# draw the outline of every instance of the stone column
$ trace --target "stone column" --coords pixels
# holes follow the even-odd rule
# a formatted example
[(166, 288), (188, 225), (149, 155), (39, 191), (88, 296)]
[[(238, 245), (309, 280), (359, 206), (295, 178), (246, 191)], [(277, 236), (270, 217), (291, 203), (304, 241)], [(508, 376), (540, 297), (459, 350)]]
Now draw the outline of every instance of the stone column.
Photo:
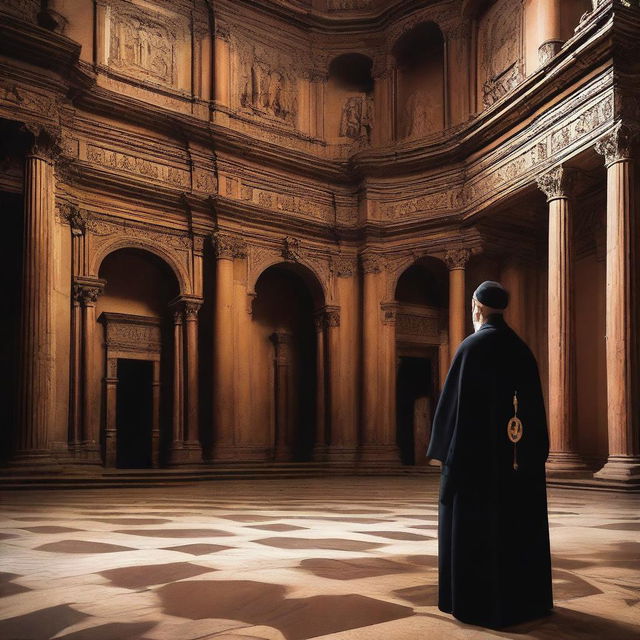
[(276, 426), (274, 456), (276, 461), (289, 461), (291, 457), (291, 401), (289, 385), (289, 371), (291, 332), (285, 329), (280, 329), (269, 336), (274, 345), (275, 352), (274, 356), (275, 376), (275, 402)]
[(561, 0), (538, 0), (537, 20), (538, 22), (538, 42), (539, 40), (538, 54), (539, 62), (541, 66), (545, 64), (554, 57), (561, 48), (564, 42), (561, 38), (561, 19), (560, 10)]
[(595, 149), (605, 157), (607, 170), (606, 289), (606, 335), (608, 430), (609, 455), (606, 464), (595, 476), (599, 480), (617, 483), (640, 484), (640, 467), (638, 377), (638, 293), (637, 232), (638, 204), (634, 186), (635, 170), (632, 147), (638, 132), (618, 123), (613, 130), (598, 141)]
[(393, 138), (395, 113), (393, 97), (394, 93), (393, 82), (393, 70), (386, 66), (386, 60), (383, 60), (378, 68), (374, 68), (374, 122), (372, 134), (373, 143), (379, 145), (389, 143)]
[(82, 408), (82, 425), (80, 442), (81, 446), (80, 456), (87, 462), (99, 463), (101, 458), (100, 445), (100, 416), (96, 393), (98, 385), (95, 380), (95, 339), (96, 317), (95, 310), (97, 299), (104, 289), (106, 281), (95, 278), (82, 277), (75, 280), (76, 294), (80, 297), (82, 309)]
[(326, 359), (325, 364), (327, 377), (328, 395), (327, 409), (328, 425), (328, 440), (329, 444), (328, 457), (333, 460), (341, 460), (340, 450), (343, 438), (341, 431), (342, 424), (341, 415), (341, 389), (340, 346), (340, 308), (327, 306), (325, 310), (326, 344)]
[(214, 99), (217, 106), (230, 107), (230, 61), (229, 30), (226, 25), (216, 24), (215, 28), (214, 51)]
[(325, 330), (326, 324), (324, 308), (315, 313), (314, 320), (316, 335), (316, 429), (313, 458), (317, 461), (322, 461), (326, 459), (327, 449), (326, 410), (326, 380), (325, 369), (326, 351)]
[(48, 449), (48, 432), (53, 413), (54, 394), (53, 309), (53, 248), (55, 181), (53, 161), (55, 154), (55, 146), (51, 140), (40, 134), (26, 159), (24, 185), (25, 216), (21, 332), (20, 373), (16, 462), (27, 464), (53, 464)]
[(175, 308), (173, 316), (174, 329), (173, 336), (173, 407), (172, 432), (172, 438), (170, 458), (171, 463), (176, 463), (181, 462), (184, 439), (184, 398), (183, 393), (184, 385), (183, 378), (184, 374), (183, 369), (183, 344), (184, 340), (183, 331), (183, 315), (181, 309)]
[(378, 441), (379, 426), (381, 421), (379, 406), (379, 330), (380, 318), (378, 283), (383, 266), (382, 257), (371, 253), (364, 253), (360, 255), (363, 278), (363, 339), (362, 346), (363, 350), (362, 389), (362, 429), (361, 433), (362, 441), (361, 455), (364, 460), (375, 460)]
[(194, 296), (180, 296), (171, 303), (174, 310), (173, 414), (172, 441), (170, 460), (172, 464), (196, 464), (202, 462), (202, 448), (200, 443), (199, 424), (198, 314), (202, 302), (201, 298)]
[(157, 469), (160, 465), (160, 402), (161, 384), (160, 377), (161, 363), (159, 359), (155, 359), (152, 364), (152, 440), (151, 444), (152, 456), (152, 467)]
[(234, 316), (233, 311), (234, 289), (234, 258), (246, 256), (246, 247), (239, 239), (223, 232), (216, 232), (213, 236), (213, 243), (216, 262), (216, 273), (214, 323), (213, 386), (214, 449), (213, 454), (214, 459), (232, 459), (235, 440), (234, 353)]
[(380, 377), (381, 381), (381, 405), (379, 409), (382, 415), (380, 440), (386, 449), (386, 461), (400, 462), (399, 451), (397, 444), (397, 418), (396, 411), (397, 389), (396, 381), (399, 362), (397, 357), (396, 334), (398, 301), (393, 301), (380, 304), (382, 318), (380, 351), (381, 357)]
[(588, 470), (576, 452), (575, 424), (575, 338), (573, 288), (573, 254), (572, 221), (570, 197), (572, 170), (561, 167), (557, 167), (542, 175), (537, 180), (539, 188), (546, 194), (549, 207), (548, 306), (548, 373), (549, 395), (548, 399), (550, 450), (547, 468), (551, 475), (563, 477), (576, 477), (588, 474)]
[(465, 282), (466, 266), (471, 255), (470, 249), (465, 248), (456, 248), (447, 251), (444, 258), (445, 263), (449, 271), (449, 355), (452, 360), (459, 345), (466, 336), (466, 317), (470, 310), (470, 301), (466, 300)]

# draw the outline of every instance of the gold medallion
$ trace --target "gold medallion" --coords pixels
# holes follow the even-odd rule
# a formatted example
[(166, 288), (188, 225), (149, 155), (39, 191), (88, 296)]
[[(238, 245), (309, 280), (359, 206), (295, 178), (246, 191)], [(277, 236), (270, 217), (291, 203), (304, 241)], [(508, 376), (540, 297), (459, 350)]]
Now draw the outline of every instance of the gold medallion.
[(507, 428), (508, 437), (513, 444), (519, 442), (522, 437), (523, 432), (523, 428), (522, 423), (519, 418), (515, 416), (510, 419)]

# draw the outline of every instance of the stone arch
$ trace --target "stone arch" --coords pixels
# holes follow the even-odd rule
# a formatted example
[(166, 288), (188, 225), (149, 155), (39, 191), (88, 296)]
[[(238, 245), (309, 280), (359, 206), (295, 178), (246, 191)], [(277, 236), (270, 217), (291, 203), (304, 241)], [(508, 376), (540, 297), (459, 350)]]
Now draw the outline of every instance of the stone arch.
[(394, 300), (398, 283), (401, 277), (407, 269), (421, 261), (434, 261), (444, 263), (440, 256), (435, 256), (426, 252), (420, 253), (412, 252), (396, 260), (396, 262), (389, 265), (388, 269), (389, 273), (386, 284), (385, 291), (385, 300), (389, 301)]
[(90, 275), (96, 277), (105, 258), (116, 251), (123, 249), (136, 249), (148, 252), (163, 261), (170, 269), (178, 283), (180, 295), (191, 295), (193, 291), (192, 279), (185, 265), (172, 253), (153, 241), (141, 238), (133, 238), (123, 235), (118, 235), (106, 241), (97, 248), (91, 258), (90, 267)]

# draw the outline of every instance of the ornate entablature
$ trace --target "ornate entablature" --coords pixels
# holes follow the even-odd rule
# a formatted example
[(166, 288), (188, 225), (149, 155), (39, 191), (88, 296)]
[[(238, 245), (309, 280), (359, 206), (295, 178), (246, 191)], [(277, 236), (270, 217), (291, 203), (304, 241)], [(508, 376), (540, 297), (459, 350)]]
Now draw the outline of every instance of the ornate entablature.
[[(35, 117), (39, 120), (58, 122), (60, 117), (60, 98), (54, 94), (10, 80), (3, 76), (0, 80), (0, 113), (8, 119), (14, 119), (21, 114), (28, 118)], [(0, 75), (4, 75), (1, 70)]]

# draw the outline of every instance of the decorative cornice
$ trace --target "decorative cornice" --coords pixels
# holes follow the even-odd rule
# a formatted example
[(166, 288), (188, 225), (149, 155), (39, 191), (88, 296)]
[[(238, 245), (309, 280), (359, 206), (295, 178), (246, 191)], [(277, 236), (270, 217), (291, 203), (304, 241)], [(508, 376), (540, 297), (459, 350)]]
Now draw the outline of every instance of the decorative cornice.
[(461, 269), (465, 269), (468, 262), (471, 256), (471, 251), (469, 248), (461, 247), (457, 247), (446, 251), (444, 258), (444, 262), (449, 270)]
[(571, 194), (575, 173), (574, 169), (558, 166), (537, 177), (536, 181), (539, 188), (546, 196), (548, 202), (554, 199), (563, 198), (568, 198)]
[(619, 161), (631, 159), (632, 153), (632, 148), (639, 136), (639, 127), (619, 122), (606, 134), (601, 137), (595, 144), (595, 149), (597, 153), (604, 156), (607, 166)]
[(237, 237), (230, 234), (218, 231), (211, 234), (215, 258), (220, 259), (225, 259), (244, 258), (247, 254), (247, 246), (245, 241)]

